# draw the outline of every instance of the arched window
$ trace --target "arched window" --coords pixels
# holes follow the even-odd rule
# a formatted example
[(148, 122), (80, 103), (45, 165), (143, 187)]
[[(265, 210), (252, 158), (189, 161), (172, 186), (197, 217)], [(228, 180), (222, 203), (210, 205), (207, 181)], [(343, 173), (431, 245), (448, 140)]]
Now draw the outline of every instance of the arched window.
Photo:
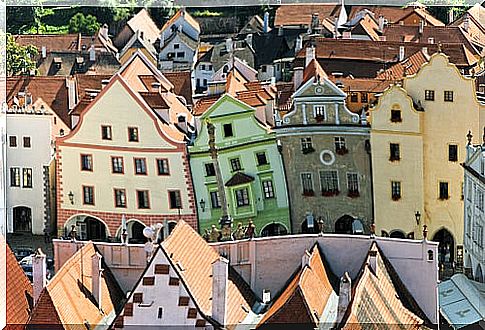
[(428, 250), (427, 252), (428, 254), (428, 261), (433, 261), (434, 259), (434, 252), (432, 250)]

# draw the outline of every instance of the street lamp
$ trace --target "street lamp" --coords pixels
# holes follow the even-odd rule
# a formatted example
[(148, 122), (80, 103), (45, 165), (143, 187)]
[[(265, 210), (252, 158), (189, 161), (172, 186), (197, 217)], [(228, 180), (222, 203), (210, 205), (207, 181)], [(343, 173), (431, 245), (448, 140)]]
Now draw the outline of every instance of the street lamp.
[(201, 198), (201, 201), (200, 199), (199, 204), (202, 210), (202, 212), (205, 212), (205, 208), (206, 204), (203, 198)]
[(74, 205), (74, 195), (72, 191), (70, 191), (68, 195), (69, 199), (72, 205), (73, 203)]
[(421, 224), (420, 223), (421, 215), (419, 211), (416, 211), (415, 213), (415, 217), (417, 225)]

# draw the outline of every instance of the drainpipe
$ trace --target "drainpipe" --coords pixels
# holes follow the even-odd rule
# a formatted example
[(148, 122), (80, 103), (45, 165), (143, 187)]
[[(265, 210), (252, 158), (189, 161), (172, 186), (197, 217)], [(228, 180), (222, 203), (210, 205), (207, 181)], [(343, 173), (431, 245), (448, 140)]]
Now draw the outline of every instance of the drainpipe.
[(375, 213), (374, 196), (373, 177), (372, 154), (371, 156), (371, 152), (370, 135), (369, 133), (369, 138), (365, 143), (365, 148), (367, 153), (369, 157), (370, 177), (371, 199), (372, 197), (372, 224), (376, 223), (375, 222)]
[(287, 195), (288, 207), (290, 227), (291, 234), (295, 234), (292, 216), (292, 212), (291, 206), (292, 204), (290, 200), (290, 193), (287, 181), (287, 172), (285, 162), (283, 156), (283, 147), (280, 139), (278, 138), (275, 140), (277, 141), (277, 145), (278, 151), (280, 156), (283, 169), (283, 178), (286, 188)]

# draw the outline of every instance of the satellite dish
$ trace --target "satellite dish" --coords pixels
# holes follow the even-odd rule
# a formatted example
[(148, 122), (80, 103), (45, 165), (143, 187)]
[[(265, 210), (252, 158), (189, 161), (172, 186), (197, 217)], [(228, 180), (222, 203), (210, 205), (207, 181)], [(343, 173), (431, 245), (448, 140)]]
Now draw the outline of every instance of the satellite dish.
[(150, 227), (145, 227), (143, 230), (143, 235), (147, 238), (152, 239), (154, 235), (154, 230)]

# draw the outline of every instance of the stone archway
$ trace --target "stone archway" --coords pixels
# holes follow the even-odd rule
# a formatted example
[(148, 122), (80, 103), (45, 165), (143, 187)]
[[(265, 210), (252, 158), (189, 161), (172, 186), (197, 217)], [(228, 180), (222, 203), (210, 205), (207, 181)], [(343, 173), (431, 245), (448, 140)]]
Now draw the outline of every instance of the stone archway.
[(342, 234), (353, 234), (353, 227), (352, 225), (354, 221), (354, 217), (353, 217), (349, 215), (345, 215), (341, 217), (335, 222), (335, 233)]
[(390, 236), (391, 238), (395, 238), (404, 239), (406, 238), (406, 236), (403, 231), (399, 230), (393, 230), (392, 232), (391, 230)]
[(448, 272), (453, 270), (453, 265), (455, 253), (455, 241), (452, 234), (445, 228), (442, 228), (433, 235), (432, 241), (439, 242), (438, 251), (438, 261), (441, 270)]
[(283, 225), (279, 223), (272, 223), (267, 225), (262, 229), (261, 233), (261, 237), (286, 235), (288, 232), (287, 228)]
[(13, 225), (14, 231), (15, 233), (22, 232), (31, 233), (32, 231), (32, 212), (31, 208), (24, 206), (18, 206), (13, 208)]
[(71, 236), (73, 228), (76, 230), (76, 239), (81, 240), (103, 241), (107, 241), (109, 236), (109, 230), (107, 225), (99, 218), (86, 214), (79, 214), (70, 218), (65, 224), (64, 229), (65, 227), (66, 236)]
[(475, 273), (474, 280), (478, 282), (483, 283), (484, 281), (484, 277), (482, 269), (481, 264), (478, 264)]

